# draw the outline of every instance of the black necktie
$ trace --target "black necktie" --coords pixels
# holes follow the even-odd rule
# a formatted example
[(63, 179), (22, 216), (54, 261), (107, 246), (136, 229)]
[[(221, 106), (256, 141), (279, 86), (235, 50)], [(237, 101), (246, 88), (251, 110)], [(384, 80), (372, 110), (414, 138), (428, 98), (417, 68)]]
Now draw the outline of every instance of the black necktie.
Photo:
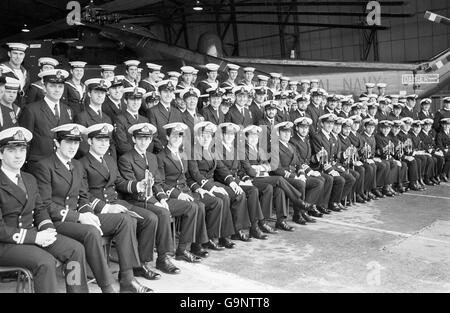
[(101, 163), (104, 168), (105, 168), (108, 173), (109, 173), (109, 169), (103, 157), (99, 158), (101, 159)]
[(101, 121), (102, 119), (102, 113), (100, 109), (98, 112), (98, 114), (100, 118)]
[(27, 194), (27, 191), (23, 181), (20, 174), (17, 174), (16, 176), (17, 180), (17, 184), (20, 189), (26, 194)]
[(73, 172), (73, 165), (71, 161), (68, 161), (67, 164), (68, 168), (71, 173)]
[(59, 111), (58, 104), (55, 104), (54, 110), (55, 114), (55, 116), (59, 122), (60, 116)]
[(146, 164), (147, 170), (149, 166), (148, 167), (149, 163), (148, 165), (148, 160), (145, 153), (142, 154), (142, 155)]

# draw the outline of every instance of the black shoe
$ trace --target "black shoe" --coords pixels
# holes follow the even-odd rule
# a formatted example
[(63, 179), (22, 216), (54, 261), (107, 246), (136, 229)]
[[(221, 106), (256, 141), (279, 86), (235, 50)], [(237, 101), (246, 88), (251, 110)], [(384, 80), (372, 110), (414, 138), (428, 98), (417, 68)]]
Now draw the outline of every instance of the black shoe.
[(368, 195), (369, 199), (372, 200), (378, 200), (379, 199), (376, 195), (371, 192), (369, 192)]
[(227, 249), (231, 249), (235, 247), (235, 243), (230, 240), (230, 239), (223, 237), (221, 238), (219, 238), (219, 246)]
[(316, 206), (315, 208), (307, 212), (310, 215), (314, 217), (321, 218), (323, 215), (324, 214), (320, 212), (316, 209), (318, 208)]
[(135, 277), (142, 277), (148, 280), (157, 280), (161, 278), (161, 276), (160, 274), (153, 271), (152, 271), (148, 265), (142, 265), (142, 266), (137, 268), (133, 268), (133, 273)]
[(435, 183), (436, 185), (440, 185), (440, 181), (439, 177), (436, 176), (436, 177), (431, 178), (431, 181)]
[(164, 273), (169, 274), (178, 274), (180, 273), (180, 269), (174, 265), (171, 261), (169, 257), (165, 256), (167, 257), (165, 257), (161, 259), (158, 258), (156, 261), (156, 268)]
[(391, 185), (390, 186), (389, 184), (388, 189), (394, 196), (398, 196), (400, 194), (398, 192), (393, 189)]
[(436, 184), (427, 178), (425, 179), (424, 180), (424, 184), (429, 186), (433, 186)]
[(421, 188), (416, 184), (410, 184), (409, 187), (410, 190), (415, 191), (421, 191)]
[(198, 257), (203, 258), (205, 258), (209, 256), (209, 254), (205, 249), (204, 250), (200, 244), (191, 244), (191, 248), (190, 252)]
[(200, 263), (202, 259), (188, 251), (189, 250), (184, 250), (182, 251), (177, 251), (175, 255), (175, 259), (185, 261), (189, 263)]
[(317, 209), (320, 213), (325, 214), (331, 214), (331, 211), (327, 209), (320, 206), (317, 206)]
[(307, 222), (311, 223), (315, 223), (316, 221), (316, 220), (308, 216), (308, 214), (307, 214), (303, 212), (302, 211), (301, 215), (304, 219)]
[(387, 187), (384, 187), (382, 190), (382, 194), (388, 197), (392, 197), (394, 196), (393, 193), (391, 193)]
[(155, 292), (151, 289), (141, 284), (134, 278), (128, 283), (120, 283), (120, 293), (152, 293)]
[(444, 174), (443, 173), (440, 177), (440, 180), (444, 182), (448, 182), (448, 179), (446, 175)]
[[(210, 239), (207, 243), (203, 244), (203, 248), (209, 249), (212, 250), (219, 251), (224, 250), (224, 247), (221, 246), (217, 244), (217, 243)], [(219, 241), (220, 243), (220, 238)]]
[(333, 203), (329, 205), (328, 209), (335, 212), (340, 212), (341, 210), (337, 203)]
[(366, 201), (362, 196), (357, 194), (356, 197), (356, 202), (359, 203), (366, 203)]
[(293, 222), (297, 224), (304, 225), (306, 225), (306, 221), (303, 217), (302, 215), (294, 215), (293, 218)]
[(267, 239), (267, 235), (264, 234), (258, 226), (259, 225), (256, 225), (252, 226), (249, 232), (249, 236), (254, 238), (262, 240), (266, 240)]
[(347, 210), (343, 204), (339, 203), (337, 203), (338, 206), (340, 210)]
[(372, 192), (376, 197), (380, 198), (384, 198), (384, 196), (381, 191), (377, 189), (373, 189)]
[(272, 234), (276, 234), (279, 232), (271, 227), (271, 226), (264, 222), (260, 222), (259, 224), (259, 228), (260, 228), (262, 232)]
[(275, 225), (275, 228), (280, 229), (286, 231), (294, 231), (294, 227), (291, 226), (286, 223), (286, 221), (282, 220), (284, 221), (277, 221)]
[(252, 241), (251, 240), (251, 239), (243, 230), (239, 230), (238, 233), (235, 234), (231, 236), (231, 239), (234, 240), (240, 240), (246, 242)]

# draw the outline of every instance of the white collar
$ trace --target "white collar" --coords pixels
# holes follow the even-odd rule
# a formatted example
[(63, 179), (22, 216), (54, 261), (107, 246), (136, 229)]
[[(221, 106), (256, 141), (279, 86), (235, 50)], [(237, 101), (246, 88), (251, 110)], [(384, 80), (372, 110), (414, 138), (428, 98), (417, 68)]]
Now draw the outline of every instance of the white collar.
[(178, 154), (179, 156), (179, 151), (175, 150), (168, 145), (167, 144), (167, 148), (174, 154), (177, 155)]
[(134, 148), (137, 153), (142, 156), (144, 154), (146, 154), (146, 150), (145, 152), (140, 151), (136, 146), (135, 144), (134, 147)]
[(57, 152), (55, 153), (57, 157), (66, 168), (70, 170), (69, 166), (68, 166), (67, 162), (68, 162), (72, 161), (70, 159), (68, 160), (65, 159)]
[(17, 184), (17, 174), (20, 174), (20, 170), (16, 172), (11, 171), (7, 169), (3, 166), (1, 166), (1, 169), (4, 173), (13, 183)]
[(102, 158), (103, 160), (104, 156), (97, 155), (97, 154), (90, 150), (89, 152), (98, 162), (102, 163)]
[(46, 95), (44, 98), (44, 100), (49, 106), (53, 111), (55, 105), (58, 105), (59, 107), (59, 102), (54, 102), (50, 100)]
[(321, 129), (322, 133), (325, 135), (328, 140), (330, 139), (330, 135), (327, 133), (326, 133), (324, 129)]
[(139, 118), (139, 113), (138, 112), (136, 113), (131, 112), (127, 109), (126, 111), (131, 115), (134, 117), (137, 115)]

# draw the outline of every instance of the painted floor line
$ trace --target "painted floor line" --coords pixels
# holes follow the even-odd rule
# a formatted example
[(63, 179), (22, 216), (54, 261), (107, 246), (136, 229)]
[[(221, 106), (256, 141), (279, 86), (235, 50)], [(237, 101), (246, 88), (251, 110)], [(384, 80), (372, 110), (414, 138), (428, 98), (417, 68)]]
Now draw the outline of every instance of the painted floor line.
[(411, 193), (407, 192), (408, 193), (403, 193), (403, 195), (416, 196), (422, 197), (435, 198), (439, 199), (450, 200), (450, 197), (443, 197), (439, 196), (427, 195)]
[(353, 228), (357, 228), (365, 230), (367, 230), (388, 234), (405, 238), (409, 238), (413, 236), (418, 239), (421, 239), (434, 242), (448, 244), (446, 245), (450, 245), (450, 241), (446, 241), (427, 237), (424, 237), (419, 235), (400, 232), (387, 230), (376, 228), (365, 226), (354, 224), (342, 222), (341, 221), (329, 220), (320, 219), (320, 222), (323, 222), (335, 225), (343, 226)]

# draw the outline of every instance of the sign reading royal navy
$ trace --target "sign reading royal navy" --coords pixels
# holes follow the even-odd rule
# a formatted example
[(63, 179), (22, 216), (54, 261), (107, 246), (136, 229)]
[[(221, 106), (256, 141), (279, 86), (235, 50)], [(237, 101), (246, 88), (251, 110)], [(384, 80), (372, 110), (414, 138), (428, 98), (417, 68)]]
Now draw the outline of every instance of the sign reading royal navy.
[(416, 74), (415, 76), (412, 74), (403, 74), (402, 77), (402, 84), (406, 85), (419, 84), (435, 84), (439, 83), (439, 74)]

